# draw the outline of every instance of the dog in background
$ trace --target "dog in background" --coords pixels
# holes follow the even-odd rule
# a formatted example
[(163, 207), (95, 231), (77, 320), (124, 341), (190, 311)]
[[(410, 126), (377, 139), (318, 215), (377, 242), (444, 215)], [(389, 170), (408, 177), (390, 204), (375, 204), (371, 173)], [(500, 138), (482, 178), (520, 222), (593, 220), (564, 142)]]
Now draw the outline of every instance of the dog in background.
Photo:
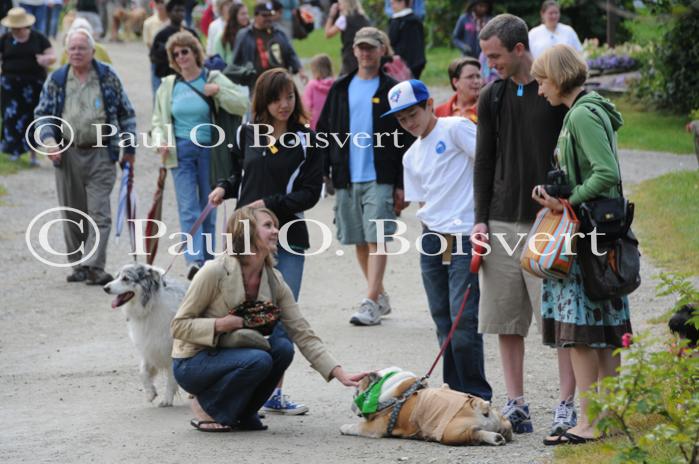
[(671, 318), (668, 324), (670, 330), (682, 338), (689, 340), (688, 348), (697, 348), (697, 344), (699, 337), (699, 331), (695, 325), (687, 322), (693, 317), (697, 305), (693, 304), (687, 304), (680, 308)]
[(157, 396), (154, 379), (158, 371), (164, 371), (166, 375), (166, 389), (164, 397), (158, 406), (163, 407), (172, 406), (174, 397), (179, 390), (173, 374), (171, 353), (173, 342), (170, 330), (170, 324), (186, 292), (186, 287), (178, 283), (166, 281), (161, 270), (145, 264), (130, 264), (123, 267), (114, 279), (103, 287), (105, 293), (116, 296), (111, 305), (114, 310), (123, 306), (126, 317), (129, 335), (140, 357), (140, 377), (144, 387), (147, 401), (152, 402)]
[[(414, 374), (397, 368), (390, 368), (370, 374), (361, 380), (355, 394), (355, 399), (379, 384), (378, 410), (374, 413), (363, 414), (364, 420), (358, 423), (343, 425), (340, 430), (342, 434), (374, 438), (390, 437), (418, 439), (437, 442), (448, 445), (476, 445), (480, 444), (503, 445), (512, 440), (512, 425), (488, 402), (478, 397), (451, 390), (446, 384), (441, 388), (422, 388), (409, 395), (400, 409), (392, 431), (388, 433), (389, 424), (396, 402), (419, 380)], [(396, 370), (394, 374), (381, 382), (385, 375)]]

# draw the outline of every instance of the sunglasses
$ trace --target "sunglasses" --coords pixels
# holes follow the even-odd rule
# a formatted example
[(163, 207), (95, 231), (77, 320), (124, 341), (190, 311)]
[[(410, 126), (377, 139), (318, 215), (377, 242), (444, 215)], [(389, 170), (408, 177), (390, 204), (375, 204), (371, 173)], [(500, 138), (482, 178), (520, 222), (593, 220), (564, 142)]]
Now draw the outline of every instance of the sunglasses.
[(173, 52), (173, 58), (177, 59), (178, 58), (181, 56), (187, 56), (190, 52), (190, 50), (188, 49), (181, 49), (183, 50)]

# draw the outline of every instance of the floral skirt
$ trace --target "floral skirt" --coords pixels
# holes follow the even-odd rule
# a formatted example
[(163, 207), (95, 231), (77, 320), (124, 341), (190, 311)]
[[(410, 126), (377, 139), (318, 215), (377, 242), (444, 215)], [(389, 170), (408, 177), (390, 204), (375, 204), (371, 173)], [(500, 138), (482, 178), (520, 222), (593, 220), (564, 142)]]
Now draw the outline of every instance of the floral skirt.
[(588, 299), (583, 286), (581, 270), (576, 260), (573, 265), (568, 279), (563, 280), (553, 279), (544, 279), (542, 291), (542, 301), (541, 308), (544, 344), (555, 347), (569, 347), (580, 345), (601, 349), (621, 347), (623, 334), (632, 333), (628, 297), (594, 302)]
[(1, 82), (2, 90), (0, 99), (2, 115), (2, 142), (1, 151), (13, 155), (19, 155), (30, 150), (25, 139), (25, 132), (34, 118), (34, 110), (38, 103), (44, 80), (29, 77), (9, 76), (1, 76)]

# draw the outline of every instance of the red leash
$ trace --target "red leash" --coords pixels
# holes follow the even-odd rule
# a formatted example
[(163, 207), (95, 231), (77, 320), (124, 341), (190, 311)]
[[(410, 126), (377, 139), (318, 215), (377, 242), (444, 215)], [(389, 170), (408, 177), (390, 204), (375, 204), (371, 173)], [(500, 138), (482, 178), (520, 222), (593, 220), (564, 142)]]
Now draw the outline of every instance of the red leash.
[[(465, 292), (461, 306), (459, 311), (453, 322), (449, 333), (442, 345), (440, 351), (426, 375), (422, 379), (429, 379), (439, 360), (443, 355), (453, 336), (464, 311), (466, 303), (470, 295), (472, 283), (469, 283)], [(482, 258), (482, 254), (484, 251), (483, 247), (477, 245), (473, 248), (471, 265), (470, 266), (470, 272), (477, 274), (481, 264)]]

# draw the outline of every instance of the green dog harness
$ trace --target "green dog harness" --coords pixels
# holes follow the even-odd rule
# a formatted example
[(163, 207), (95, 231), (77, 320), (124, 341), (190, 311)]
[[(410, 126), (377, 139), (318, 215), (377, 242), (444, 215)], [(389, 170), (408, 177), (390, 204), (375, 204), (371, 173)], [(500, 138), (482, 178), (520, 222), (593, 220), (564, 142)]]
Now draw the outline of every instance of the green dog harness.
[(354, 399), (355, 404), (359, 410), (360, 413), (366, 417), (377, 412), (379, 404), (379, 398), (381, 394), (383, 384), (391, 377), (399, 371), (393, 371), (386, 374), (379, 379), (375, 381), (363, 392)]

